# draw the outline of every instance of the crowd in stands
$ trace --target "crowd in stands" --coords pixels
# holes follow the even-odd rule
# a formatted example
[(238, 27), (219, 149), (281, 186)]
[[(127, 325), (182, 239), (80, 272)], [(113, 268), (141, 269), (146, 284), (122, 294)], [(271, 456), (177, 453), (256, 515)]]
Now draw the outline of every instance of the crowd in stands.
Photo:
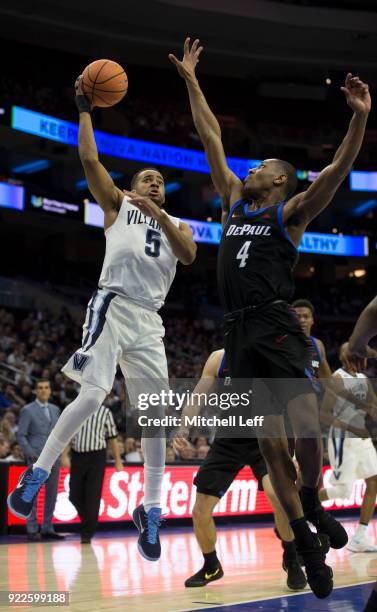
[[(50, 402), (56, 404), (62, 410), (76, 397), (78, 389), (76, 384), (59, 372), (69, 356), (81, 343), (81, 327), (75, 323), (67, 310), (63, 308), (59, 317), (54, 317), (48, 310), (23, 313), (0, 308), (0, 461), (23, 460), (22, 450), (17, 442), (17, 423), (20, 412), (24, 406), (34, 400), (35, 381), (41, 378), (51, 381), (52, 391)], [(199, 376), (205, 359), (212, 350), (220, 346), (220, 337), (205, 320), (201, 323), (197, 321), (191, 322), (186, 318), (172, 317), (166, 320), (166, 347), (170, 371), (172, 378), (191, 378)], [(140, 462), (142, 458), (140, 437), (141, 432), (136, 420), (137, 412), (129, 401), (121, 373), (117, 372), (112, 391), (105, 401), (112, 412), (119, 432), (118, 439), (121, 455), (125, 462)], [(207, 439), (198, 438), (181, 456), (176, 456), (168, 440), (167, 461), (187, 461), (200, 459), (208, 449)]]
[[(41, 378), (50, 380), (52, 388), (51, 401), (62, 410), (77, 396), (78, 386), (59, 371), (68, 358), (81, 344), (81, 326), (73, 320), (67, 309), (62, 308), (59, 315), (55, 317), (48, 309), (32, 311), (10, 310), (0, 307), (0, 461), (23, 460), (22, 451), (17, 441), (17, 423), (20, 412), (24, 405), (34, 400), (35, 381)], [(354, 280), (349, 279), (323, 290), (314, 283), (297, 282), (296, 297), (307, 297), (314, 303), (316, 326), (314, 333), (324, 341), (330, 366), (334, 369), (339, 366), (338, 353), (341, 343), (346, 340), (359, 313), (370, 298), (367, 285), (357, 289)], [(164, 313), (165, 343), (171, 380), (186, 379), (197, 379), (209, 354), (222, 346), (222, 329), (218, 319), (203, 315), (196, 309), (196, 318), (168, 311)], [(118, 438), (121, 454), (125, 462), (142, 461), (141, 431), (137, 421), (138, 412), (129, 400), (121, 373), (117, 371), (112, 391), (105, 401), (112, 412), (119, 432)], [(167, 461), (198, 461), (204, 457), (208, 449), (208, 439), (199, 434), (194, 438), (191, 446), (178, 455), (173, 452), (171, 438), (174, 434), (173, 430), (168, 432), (167, 451)], [(372, 362), (367, 373), (372, 377), (377, 377), (377, 367)]]
[[(344, 122), (336, 124), (330, 110), (317, 118), (315, 124), (309, 121), (303, 124), (302, 117), (306, 112), (310, 119), (313, 109), (309, 100), (298, 112), (285, 112), (284, 100), (266, 100), (257, 95), (258, 83), (249, 83), (253, 98), (253, 107), (244, 103), (245, 93), (241, 86), (233, 82), (222, 88), (219, 98), (219, 80), (204, 79), (206, 92), (220, 122), (225, 149), (230, 156), (261, 158), (272, 155), (277, 156), (286, 154), (298, 165), (297, 153), (304, 167), (312, 160), (322, 164), (344, 137)], [(122, 103), (105, 111), (94, 111), (94, 121), (97, 128), (124, 136), (188, 148), (202, 148), (192, 121), (185, 89), (172, 71), (158, 69), (153, 77), (145, 72), (143, 67), (132, 67), (133, 87)], [(69, 120), (77, 120), (73, 102), (74, 92), (73, 85), (68, 85), (73, 70), (68, 70), (63, 82), (50, 79), (46, 85), (43, 74), (31, 67), (21, 81), (17, 78), (18, 70), (0, 75), (0, 106), (17, 105)], [(367, 138), (358, 161), (374, 164), (376, 148), (375, 137)], [(171, 91), (174, 86), (174, 96), (167, 96), (166, 92)], [(316, 106), (315, 113), (323, 112)], [(293, 106), (290, 100), (287, 111)], [(149, 85), (146, 89), (146, 76)], [(228, 92), (235, 90), (233, 96)]]

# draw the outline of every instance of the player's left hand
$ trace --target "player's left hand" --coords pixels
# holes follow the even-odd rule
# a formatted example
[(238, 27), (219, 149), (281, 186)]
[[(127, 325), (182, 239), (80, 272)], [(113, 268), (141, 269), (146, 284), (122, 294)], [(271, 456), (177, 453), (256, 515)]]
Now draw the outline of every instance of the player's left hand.
[(141, 196), (134, 192), (123, 190), (123, 192), (140, 211), (141, 213), (153, 218), (159, 221), (164, 214), (159, 206), (153, 202), (149, 197)]
[(116, 461), (115, 464), (115, 468), (117, 472), (119, 472), (123, 471), (124, 467), (122, 461)]
[(356, 77), (349, 73), (348, 72), (345, 82), (345, 86), (341, 88), (345, 95), (348, 104), (356, 114), (368, 114), (371, 109), (371, 97), (369, 91), (369, 86), (356, 76)]
[(352, 367), (356, 369), (356, 371), (360, 372), (366, 369), (367, 365), (367, 359), (372, 358), (377, 358), (377, 351), (373, 349), (368, 345), (358, 347), (351, 344), (348, 342), (342, 346), (340, 355), (340, 359), (345, 361), (348, 368)]

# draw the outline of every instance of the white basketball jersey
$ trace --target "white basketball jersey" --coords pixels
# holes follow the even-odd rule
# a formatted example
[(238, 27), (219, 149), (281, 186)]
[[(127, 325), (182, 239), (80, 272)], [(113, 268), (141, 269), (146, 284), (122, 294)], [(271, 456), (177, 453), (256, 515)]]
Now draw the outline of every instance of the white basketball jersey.
[[(116, 221), (105, 231), (106, 243), (106, 251), (98, 287), (106, 289), (130, 299), (139, 304), (153, 310), (159, 310), (162, 306), (175, 276), (177, 259), (173, 252), (166, 236), (156, 220), (142, 214), (126, 196), (123, 200)], [(178, 228), (180, 220), (169, 215), (170, 219)]]
[[(334, 416), (344, 422), (358, 428), (365, 429), (365, 420), (366, 412), (358, 408), (351, 402), (345, 399), (339, 398), (335, 405), (334, 412)], [(358, 373), (354, 376), (341, 368), (333, 373), (342, 377), (345, 389), (351, 392), (357, 399), (366, 401), (368, 394), (368, 383), (367, 378), (363, 373)], [(351, 432), (346, 432), (346, 438), (348, 434)]]

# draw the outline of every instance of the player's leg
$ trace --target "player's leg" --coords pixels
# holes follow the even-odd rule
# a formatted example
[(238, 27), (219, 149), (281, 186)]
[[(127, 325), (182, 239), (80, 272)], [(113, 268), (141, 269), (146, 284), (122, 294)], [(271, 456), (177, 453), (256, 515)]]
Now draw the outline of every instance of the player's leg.
[(8, 498), (9, 509), (20, 516), (27, 517), (31, 511), (33, 501), (38, 494), (42, 485), (47, 479), (54, 463), (72, 438), (77, 432), (88, 417), (94, 413), (102, 404), (106, 396), (111, 390), (115, 374), (118, 354), (118, 335), (114, 312), (118, 298), (106, 290), (99, 290), (90, 303), (84, 328), (82, 349), (74, 354), (63, 369), (65, 374), (82, 385), (77, 398), (66, 407), (49, 436), (37, 462), (22, 474), (17, 487)]
[(268, 473), (262, 479), (263, 489), (273, 508), (276, 528), (282, 544), (283, 552), (283, 558), (282, 567), (287, 573), (287, 587), (293, 590), (299, 590), (305, 588), (307, 581), (298, 559), (297, 551), (293, 532), (289, 524), (289, 522), (274, 491)]
[(185, 581), (185, 587), (197, 587), (204, 586), (210, 582), (220, 579), (223, 575), (221, 564), (217, 557), (216, 548), (216, 528), (212, 514), (214, 508), (219, 501), (219, 498), (212, 495), (208, 495), (197, 493), (195, 502), (192, 513), (193, 523), (195, 535), (203, 555), (204, 563), (201, 569), (196, 573)]
[(377, 552), (377, 545), (372, 541), (368, 535), (368, 526), (375, 510), (377, 490), (377, 476), (373, 476), (365, 480), (366, 487), (360, 512), (360, 516), (358, 528), (350, 540), (347, 547), (350, 550), (354, 552)]
[[(287, 439), (283, 437), (278, 437), (277, 420), (272, 431), (271, 422), (274, 417), (267, 417), (263, 429), (273, 433), (275, 437), (264, 437), (259, 440), (261, 450), (266, 462), (272, 486), (289, 520), (295, 539), (298, 553), (302, 556), (309, 585), (317, 597), (322, 598), (326, 597), (332, 592), (332, 569), (325, 564), (325, 556), (329, 547), (328, 537), (323, 535), (314, 536), (305, 518), (299, 495), (295, 486), (296, 472), (291, 456), (289, 455)], [(280, 416), (280, 427), (283, 427), (283, 422)]]
[[(131, 402), (137, 407), (142, 396), (145, 400), (151, 394), (160, 394), (169, 390), (167, 363), (163, 341), (164, 329), (160, 316), (155, 312), (149, 311), (133, 304), (128, 310), (127, 324), (133, 326), (136, 331), (136, 339), (132, 350), (127, 350), (127, 346), (122, 347), (120, 366), (125, 379), (128, 392)], [(159, 534), (159, 529), (161, 521), (161, 491), (165, 467), (166, 443), (164, 428), (144, 428), (142, 436), (142, 447), (144, 458), (144, 499), (142, 504), (136, 508), (133, 514), (134, 522), (139, 531), (138, 548), (143, 557), (149, 560), (156, 560), (160, 557), (161, 549)], [(139, 413), (149, 417), (162, 417), (165, 413), (165, 407), (150, 405), (148, 409)]]
[(215, 439), (206, 457), (194, 479), (194, 483), (197, 488), (197, 493), (193, 513), (193, 521), (196, 538), (203, 554), (204, 562), (201, 569), (185, 581), (185, 587), (196, 587), (203, 586), (212, 581), (220, 579), (224, 573), (216, 552), (216, 529), (212, 514), (214, 508), (230, 486), (239, 470), (245, 465), (239, 461), (242, 450), (239, 440)]
[(318, 488), (323, 460), (323, 446), (319, 422), (317, 396), (312, 393), (299, 396), (291, 400), (288, 405), (289, 416), (296, 435), (296, 446), (295, 450), (296, 458), (300, 468), (302, 483), (300, 494), (302, 505), (306, 520), (310, 521), (316, 528), (318, 532), (328, 535), (332, 547), (338, 549), (343, 547), (347, 544), (348, 536), (342, 525), (330, 514), (323, 509), (318, 494)]

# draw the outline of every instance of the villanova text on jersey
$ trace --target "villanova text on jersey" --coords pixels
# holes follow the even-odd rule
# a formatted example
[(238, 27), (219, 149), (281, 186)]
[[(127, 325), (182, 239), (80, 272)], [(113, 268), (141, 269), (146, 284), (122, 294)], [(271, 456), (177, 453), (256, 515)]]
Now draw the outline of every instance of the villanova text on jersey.
[(245, 200), (241, 200), (233, 206), (221, 237), (218, 260), (218, 284), (221, 302), (225, 312), (236, 310), (250, 306), (256, 306), (275, 299), (289, 300), (294, 293), (293, 270), (298, 258), (297, 250), (283, 226), (282, 217), (283, 203), (254, 211), (248, 209), (250, 203)]
[(135, 224), (146, 224), (156, 230), (161, 231), (161, 227), (157, 221), (152, 217), (148, 217), (142, 213), (138, 210), (131, 210), (127, 211), (127, 215), (126, 219), (128, 225)]

